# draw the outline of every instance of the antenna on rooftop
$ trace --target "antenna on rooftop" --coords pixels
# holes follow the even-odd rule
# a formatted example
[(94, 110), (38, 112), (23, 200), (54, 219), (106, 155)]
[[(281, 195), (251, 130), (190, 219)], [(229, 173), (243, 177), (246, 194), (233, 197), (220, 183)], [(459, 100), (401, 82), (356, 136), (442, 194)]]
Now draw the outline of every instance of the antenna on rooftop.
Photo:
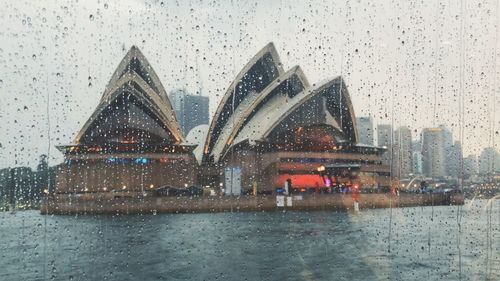
[(197, 76), (198, 76), (197, 78), (199, 86), (198, 91), (198, 95), (201, 96), (202, 94), (203, 85), (202, 80), (201, 70), (199, 66), (199, 52), (197, 52), (196, 59)]
[(188, 56), (188, 51), (187, 53), (188, 48), (184, 48), (184, 62), (185, 66), (184, 67), (184, 71), (183, 75), (184, 75), (182, 84), (183, 83), (182, 87), (184, 90), (187, 89), (187, 83), (189, 67)]

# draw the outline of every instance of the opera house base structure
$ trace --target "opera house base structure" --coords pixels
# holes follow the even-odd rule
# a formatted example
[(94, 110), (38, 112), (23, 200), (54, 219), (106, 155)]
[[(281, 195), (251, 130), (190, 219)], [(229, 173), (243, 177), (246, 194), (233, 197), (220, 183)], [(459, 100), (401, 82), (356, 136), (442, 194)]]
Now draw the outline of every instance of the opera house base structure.
[(42, 203), (41, 214), (73, 215), (78, 214), (106, 214), (111, 215), (126, 214), (191, 213), (245, 212), (298, 211), (355, 211), (354, 202), (358, 201), (360, 210), (383, 208), (396, 208), (422, 206), (455, 205), (463, 205), (464, 201), (462, 194), (401, 194), (397, 196), (390, 194), (361, 194), (360, 199), (355, 199), (351, 196), (342, 194), (299, 196), (293, 196), (286, 200), (284, 205), (280, 206), (276, 196), (242, 196), (238, 197), (230, 196), (200, 197), (152, 197), (118, 198), (112, 199), (106, 194), (90, 194), (70, 200), (66, 197), (58, 197)]
[[(192, 168), (197, 165), (191, 156), (191, 148), (182, 147), (151, 147), (123, 146), (121, 152), (112, 152), (116, 147), (99, 147), (105, 154), (99, 154), (93, 151), (95, 147), (72, 146), (60, 147), (66, 150), (66, 163), (58, 170), (57, 181), (57, 193), (62, 194), (69, 194), (106, 192), (117, 193), (138, 193), (151, 191), (167, 183), (174, 186), (194, 186), (195, 172)], [(163, 150), (178, 151), (174, 153), (167, 153)]]
[[(381, 163), (385, 149), (358, 143), (354, 112), (345, 83), (341, 76), (318, 84), (310, 85), (300, 67), (296, 66), (285, 72), (273, 44), (269, 43), (241, 71), (223, 96), (206, 134), (195, 142), (188, 142), (182, 133), (167, 95), (159, 79), (143, 55), (136, 47), (132, 47), (120, 63), (107, 86), (97, 107), (80, 131), (72, 144), (58, 146), (65, 159), (56, 176), (55, 192), (47, 196), (41, 207), (42, 212), (59, 214), (92, 213), (218, 212), (225, 211), (281, 210), (284, 206), (292, 210), (352, 209), (353, 202), (359, 202), (361, 208), (450, 204), (462, 202), (457, 194), (414, 195), (404, 194), (400, 197), (381, 192), (390, 190), (391, 178), (388, 166)], [(360, 190), (367, 188), (378, 194), (360, 194)]]

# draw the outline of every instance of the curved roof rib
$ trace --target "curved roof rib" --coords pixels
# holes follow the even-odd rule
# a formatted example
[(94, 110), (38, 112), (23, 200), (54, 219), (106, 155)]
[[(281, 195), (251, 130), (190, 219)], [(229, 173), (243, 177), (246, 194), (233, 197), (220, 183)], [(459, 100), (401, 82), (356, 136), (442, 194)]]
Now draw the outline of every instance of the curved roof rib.
[(79, 132), (75, 139), (75, 143), (80, 143), (85, 135), (94, 127), (105, 110), (118, 98), (126, 92), (136, 98), (138, 103), (144, 106), (147, 110), (161, 126), (165, 128), (174, 139), (174, 143), (179, 144), (185, 141), (180, 129), (173, 110), (167, 95), (157, 76), (145, 58), (137, 47), (133, 46), (123, 59), (113, 75), (104, 92), (99, 104), (94, 112)]
[(230, 118), (239, 106), (245, 104), (244, 102), (247, 97), (253, 95), (262, 91), (274, 80), (284, 72), (277, 52), (273, 43), (269, 43), (254, 56), (245, 66), (236, 77), (227, 90), (218, 107), (212, 120), (204, 148), (204, 159), (209, 155), (221, 133)]
[[(326, 101), (325, 106), (329, 113), (333, 118), (333, 120), (326, 120), (332, 125), (342, 131), (349, 142), (357, 143), (357, 133), (355, 129), (355, 119), (353, 107), (345, 84), (341, 76), (313, 88), (307, 88), (297, 94), (286, 102), (277, 99), (269, 101), (266, 106), (259, 109), (250, 121), (241, 128), (231, 145), (237, 144), (243, 141), (248, 140), (252, 142), (264, 140), (289, 116), (307, 102), (316, 97), (324, 97)], [(226, 149), (224, 154), (228, 154)]]
[(212, 150), (210, 155), (214, 157), (215, 162), (219, 161), (220, 156), (224, 155), (231, 146), (235, 138), (242, 129), (255, 115), (260, 109), (266, 106), (270, 101), (279, 100), (278, 103), (284, 103), (310, 86), (303, 72), (299, 66), (295, 66), (271, 82), (260, 94), (248, 98), (243, 102), (247, 103), (242, 109), (235, 112), (230, 118), (227, 125), (223, 129)]
[[(164, 110), (170, 112), (174, 112), (174, 111), (167, 94), (159, 78), (151, 66), (146, 58), (139, 49), (134, 44), (124, 57), (113, 74), (111, 79), (107, 84), (105, 92), (100, 100), (106, 99), (109, 94), (110, 90), (117, 81), (128, 74), (133, 76), (137, 76), (147, 83), (148, 85), (153, 91), (158, 96), (163, 100), (165, 108)], [(170, 114), (169, 118), (169, 122), (177, 124), (179, 133), (181, 132), (175, 114)]]
[(155, 93), (159, 96), (171, 107), (170, 100), (169, 102), (168, 96), (159, 78), (153, 69), (150, 65), (146, 58), (139, 49), (139, 48), (134, 45), (130, 49), (124, 57), (114, 72), (111, 78), (106, 87), (105, 93), (103, 94), (102, 99), (105, 99), (110, 88), (121, 78), (127, 74), (131, 74), (136, 75), (140, 77), (152, 88)]
[(337, 124), (334, 124), (346, 135), (348, 142), (357, 143), (356, 120), (352, 103), (345, 83), (342, 77), (339, 76), (334, 79), (330, 80), (311, 90), (305, 93), (296, 103), (292, 103), (288, 106), (284, 107), (284, 110), (272, 124), (263, 134), (261, 138), (266, 138), (272, 131), (278, 125), (293, 112), (310, 99), (316, 96), (322, 96), (326, 98), (326, 107), (330, 114), (334, 117)]

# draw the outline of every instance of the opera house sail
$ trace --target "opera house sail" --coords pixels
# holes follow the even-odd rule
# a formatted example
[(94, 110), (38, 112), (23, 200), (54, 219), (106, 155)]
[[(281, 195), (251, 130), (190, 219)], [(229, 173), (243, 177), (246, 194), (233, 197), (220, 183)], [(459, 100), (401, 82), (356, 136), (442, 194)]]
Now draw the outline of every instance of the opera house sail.
[(156, 188), (162, 185), (181, 186), (193, 185), (195, 180), (195, 161), (192, 154), (194, 146), (184, 144), (184, 139), (167, 95), (159, 79), (139, 49), (134, 46), (129, 51), (118, 66), (106, 88), (97, 107), (80, 131), (72, 144), (57, 147), (64, 154), (65, 160), (57, 176), (56, 193), (88, 193), (112, 191), (142, 192)]
[[(331, 184), (318, 174), (318, 168), (327, 165), (348, 165), (357, 167), (363, 184), (389, 186), (390, 177), (389, 168), (381, 163), (381, 155), (384, 150), (380, 148), (358, 144), (355, 115), (347, 88), (342, 78), (338, 77), (316, 85), (310, 85), (300, 67), (296, 66), (284, 72), (275, 47), (271, 42), (249, 61), (225, 93), (212, 121), (204, 147), (202, 165), (213, 168), (211, 174), (204, 177), (206, 184), (210, 184), (229, 167), (237, 167), (242, 172), (242, 188), (247, 190), (256, 185), (268, 192), (273, 192), (288, 180), (292, 181), (295, 187), (304, 188), (324, 187)], [(350, 179), (336, 178), (337, 184)]]

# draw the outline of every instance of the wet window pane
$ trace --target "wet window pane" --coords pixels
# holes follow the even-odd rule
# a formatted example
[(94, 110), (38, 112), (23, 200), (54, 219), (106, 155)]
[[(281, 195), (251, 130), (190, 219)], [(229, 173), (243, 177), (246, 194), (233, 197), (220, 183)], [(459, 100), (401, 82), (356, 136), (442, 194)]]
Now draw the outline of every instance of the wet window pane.
[(37, 3), (6, 1), (0, 11), (0, 202), (0, 280), (472, 280), (500, 280), (500, 39), (500, 2), (393, 1), (368, 3), (363, 1), (161, 1), (157, 0), (93, 1), (50, 1)]

